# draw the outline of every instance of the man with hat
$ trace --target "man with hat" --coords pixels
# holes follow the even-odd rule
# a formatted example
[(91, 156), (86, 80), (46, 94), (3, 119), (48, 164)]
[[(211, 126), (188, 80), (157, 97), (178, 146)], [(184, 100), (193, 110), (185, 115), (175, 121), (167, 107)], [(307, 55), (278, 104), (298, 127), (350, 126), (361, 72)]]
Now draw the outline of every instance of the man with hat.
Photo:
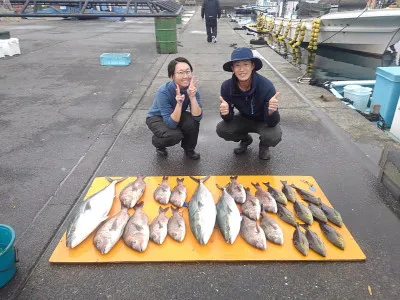
[[(217, 125), (216, 132), (222, 138), (228, 141), (240, 142), (239, 146), (233, 150), (236, 155), (245, 153), (248, 147), (253, 141), (252, 136), (248, 133), (255, 133), (259, 134), (259, 158), (263, 160), (269, 160), (271, 156), (269, 148), (275, 146), (281, 141), (282, 133), (279, 123), (280, 119), (280, 115), (278, 109), (278, 98), (279, 93), (268, 79), (256, 72), (262, 68), (262, 61), (258, 58), (253, 56), (252, 50), (248, 48), (236, 48), (231, 55), (231, 60), (223, 65), (223, 69), (228, 72), (233, 72), (231, 79), (227, 80), (221, 85), (220, 108), (220, 114), (223, 120)], [(238, 110), (239, 114), (234, 114), (234, 107)]]

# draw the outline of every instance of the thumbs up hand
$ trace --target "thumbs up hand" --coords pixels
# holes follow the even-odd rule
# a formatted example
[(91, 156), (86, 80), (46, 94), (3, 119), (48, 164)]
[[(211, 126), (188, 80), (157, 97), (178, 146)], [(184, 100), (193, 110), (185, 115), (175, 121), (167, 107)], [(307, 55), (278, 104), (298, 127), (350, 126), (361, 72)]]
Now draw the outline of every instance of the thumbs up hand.
[(271, 115), (276, 111), (277, 111), (278, 107), (278, 99), (277, 97), (279, 96), (280, 92), (278, 92), (269, 100), (268, 109), (268, 114)]
[(222, 97), (221, 95), (219, 98), (221, 103), (220, 104), (220, 114), (223, 115), (228, 115), (229, 113), (229, 105)]

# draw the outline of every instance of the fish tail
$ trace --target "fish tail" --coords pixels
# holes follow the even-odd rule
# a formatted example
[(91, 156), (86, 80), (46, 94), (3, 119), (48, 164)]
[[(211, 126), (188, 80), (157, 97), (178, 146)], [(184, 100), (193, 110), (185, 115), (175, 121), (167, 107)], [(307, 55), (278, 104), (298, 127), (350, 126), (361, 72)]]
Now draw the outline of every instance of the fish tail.
[(166, 213), (168, 211), (169, 207), (163, 208), (160, 206), (159, 207), (159, 214), (164, 213)]
[(144, 201), (140, 201), (142, 202), (137, 203), (133, 208), (136, 210), (142, 208), (144, 205)]
[(269, 182), (263, 183), (265, 182), (262, 182), (265, 186), (270, 187), (270, 183)]
[(106, 178), (105, 176), (106, 180), (110, 182), (110, 183), (114, 181), (118, 181), (116, 183), (122, 182), (123, 181), (127, 179), (129, 177), (122, 177), (118, 179), (113, 179), (110, 177), (106, 176)]
[(223, 190), (225, 189), (218, 184), (216, 184), (217, 188), (221, 190)]
[(259, 183), (255, 183), (251, 182), (251, 185), (256, 188), (259, 186)]
[(191, 179), (199, 183), (203, 183), (210, 178), (210, 175), (199, 179), (194, 177), (195, 176), (190, 176)]

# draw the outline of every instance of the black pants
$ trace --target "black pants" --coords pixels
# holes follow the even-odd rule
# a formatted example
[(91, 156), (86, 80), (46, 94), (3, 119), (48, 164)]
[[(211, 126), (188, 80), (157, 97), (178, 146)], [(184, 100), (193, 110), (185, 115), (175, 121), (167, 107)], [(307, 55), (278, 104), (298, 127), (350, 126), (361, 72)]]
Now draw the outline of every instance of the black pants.
[(229, 121), (222, 121), (217, 125), (216, 130), (218, 136), (228, 141), (238, 142), (246, 139), (248, 133), (257, 133), (261, 136), (259, 137), (261, 146), (273, 147), (277, 145), (281, 140), (282, 135), (282, 131), (280, 125), (278, 124), (274, 127), (268, 127), (267, 123), (261, 121), (249, 120), (239, 115), (235, 115), (233, 119)]
[(146, 119), (146, 123), (149, 129), (153, 132), (152, 143), (156, 148), (162, 148), (172, 146), (177, 144), (181, 141), (181, 147), (185, 150), (194, 150), (197, 144), (200, 123), (193, 119), (192, 115), (188, 112), (184, 111), (181, 115), (180, 121), (176, 129), (169, 128), (164, 122), (162, 116), (156, 116), (150, 117)]
[(206, 25), (207, 37), (207, 41), (210, 42), (212, 41), (212, 36), (217, 37), (217, 19), (215, 18), (206, 18)]

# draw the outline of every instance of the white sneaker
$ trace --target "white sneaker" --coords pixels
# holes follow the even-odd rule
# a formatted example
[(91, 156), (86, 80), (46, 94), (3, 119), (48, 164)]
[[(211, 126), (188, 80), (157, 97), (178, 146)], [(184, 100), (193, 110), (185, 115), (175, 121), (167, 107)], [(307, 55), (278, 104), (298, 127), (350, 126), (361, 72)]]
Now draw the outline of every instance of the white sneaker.
[(212, 36), (212, 43), (216, 43), (216, 39), (215, 36)]

